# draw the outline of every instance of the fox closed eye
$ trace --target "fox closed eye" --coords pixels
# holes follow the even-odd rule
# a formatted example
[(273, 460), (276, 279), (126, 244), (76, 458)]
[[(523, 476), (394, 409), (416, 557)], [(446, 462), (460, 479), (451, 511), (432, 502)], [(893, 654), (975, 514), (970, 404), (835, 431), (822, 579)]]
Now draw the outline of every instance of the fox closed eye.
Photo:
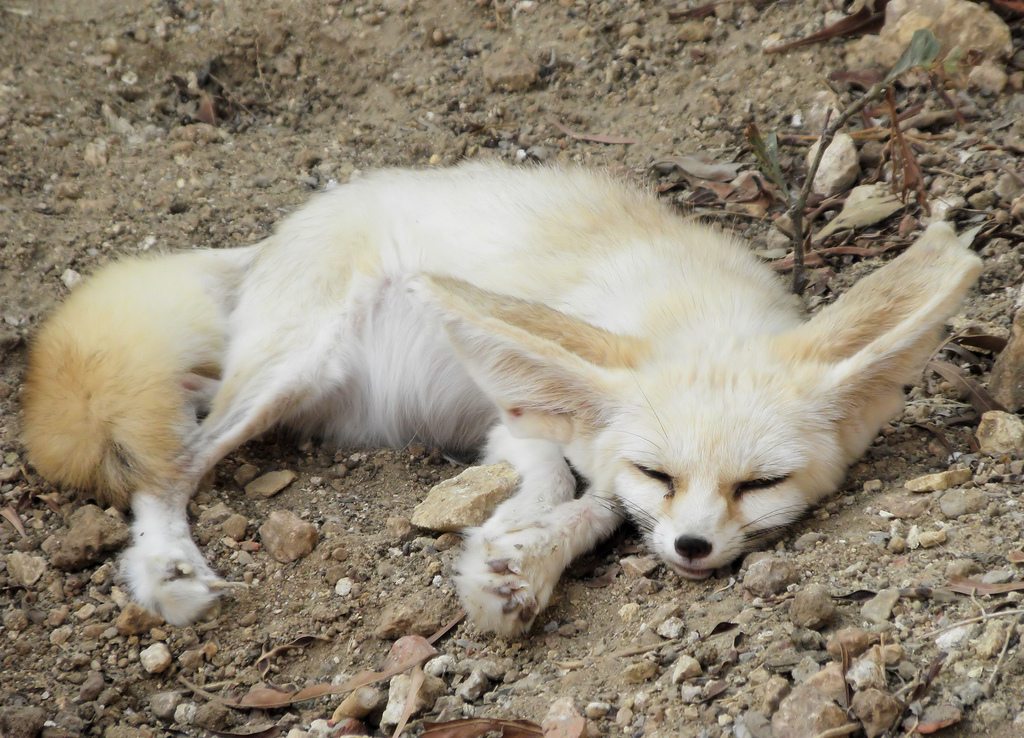
[(748, 492), (766, 489), (776, 486), (789, 479), (791, 475), (786, 473), (785, 475), (780, 475), (761, 477), (751, 479), (738, 483), (735, 488), (735, 495), (737, 498)]
[(635, 467), (646, 476), (665, 485), (668, 489), (667, 497), (675, 493), (673, 476), (665, 472), (643, 466), (639, 464), (634, 464)]

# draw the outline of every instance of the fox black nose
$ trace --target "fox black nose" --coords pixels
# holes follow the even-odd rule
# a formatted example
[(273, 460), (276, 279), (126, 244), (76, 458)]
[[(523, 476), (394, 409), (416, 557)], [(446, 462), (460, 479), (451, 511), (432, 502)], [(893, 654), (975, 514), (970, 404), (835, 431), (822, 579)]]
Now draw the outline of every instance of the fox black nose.
[(699, 537), (684, 535), (676, 539), (675, 543), (675, 547), (679, 554), (688, 559), (695, 560), (703, 558), (709, 555), (712, 550), (712, 544), (708, 541)]

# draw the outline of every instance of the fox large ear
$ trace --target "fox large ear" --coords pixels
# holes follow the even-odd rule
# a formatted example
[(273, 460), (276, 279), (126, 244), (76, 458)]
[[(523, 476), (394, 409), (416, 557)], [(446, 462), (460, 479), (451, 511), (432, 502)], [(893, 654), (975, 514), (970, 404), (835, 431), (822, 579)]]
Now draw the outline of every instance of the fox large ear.
[(940, 343), (943, 325), (959, 308), (968, 289), (975, 283), (981, 270), (981, 260), (959, 242), (953, 229), (945, 223), (933, 224), (904, 254), (864, 279), (805, 324), (779, 337), (782, 350), (795, 357), (830, 366), (825, 390), (838, 405), (840, 419), (854, 436), (867, 435), (865, 447), (880, 426), (900, 409), (903, 386), (912, 382)]
[(435, 310), (448, 336), (471, 376), (501, 409), (505, 422), (515, 434), (566, 443), (577, 435), (603, 427), (614, 402), (613, 369), (633, 366), (647, 353), (646, 344), (639, 339), (617, 335), (540, 304), (492, 293), (455, 278), (421, 275), (412, 280), (409, 288)]

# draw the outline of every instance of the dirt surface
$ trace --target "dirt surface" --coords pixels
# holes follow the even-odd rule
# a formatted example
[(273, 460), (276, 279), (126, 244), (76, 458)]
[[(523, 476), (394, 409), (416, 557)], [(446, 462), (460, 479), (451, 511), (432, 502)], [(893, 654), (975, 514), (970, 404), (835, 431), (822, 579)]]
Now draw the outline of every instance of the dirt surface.
[[(245, 446), (219, 465), (213, 483), (191, 503), (197, 538), (221, 575), (250, 585), (193, 628), (129, 622), (112, 552), (90, 558), (68, 572), (54, 558), (81, 503), (47, 484), (27, 465), (18, 438), (18, 392), (27, 339), (68, 286), (115, 257), (149, 251), (251, 244), (316, 190), (379, 166), (437, 166), (483, 156), (523, 162), (570, 162), (609, 168), (656, 185), (679, 184), (664, 196), (743, 233), (770, 256), (785, 240), (770, 225), (781, 205), (731, 204), (657, 161), (697, 152), (756, 168), (742, 132), (750, 122), (784, 137), (781, 162), (794, 183), (802, 180), (809, 127), (831, 72), (864, 72), (841, 40), (769, 56), (762, 46), (815, 32), (835, 16), (832, 2), (724, 3), (708, 19), (684, 19), (657, 2), (411, 0), (226, 2), (191, 0), (139, 3), (11, 0), (0, 6), (0, 505), (18, 515), (26, 533), (0, 520), (0, 731), (7, 735), (194, 735), (272, 725), (294, 734), (329, 735), (338, 695), (269, 711), (225, 708), (216, 698), (236, 699), (257, 683), (299, 687), (341, 681), (364, 669), (380, 669), (395, 636), (435, 631), (459, 612), (449, 574), (458, 549), (453, 537), (409, 528), (413, 508), (432, 485), (460, 470), (433, 450), (322, 449), (271, 437)], [(893, 648), (876, 689), (912, 702), (906, 726), (952, 715), (943, 736), (1023, 735), (1024, 660), (1013, 615), (962, 628), (938, 645), (941, 629), (998, 607), (1018, 607), (1019, 593), (976, 597), (910, 588), (872, 623), (859, 596), (838, 599), (835, 619), (815, 630), (795, 624), (794, 597), (823, 586), (827, 595), (945, 585), (957, 574), (1010, 583), (1023, 577), (1009, 555), (1022, 546), (1021, 460), (978, 454), (956, 388), (931, 373), (914, 388), (906, 412), (884, 431), (838, 493), (770, 550), (707, 582), (684, 581), (657, 565), (648, 572), (639, 536), (627, 529), (572, 569), (531, 634), (515, 642), (494, 641), (461, 622), (435, 643), (444, 658), (428, 663), (443, 695), (410, 724), (475, 716), (543, 720), (554, 700), (566, 696), (589, 718), (591, 734), (642, 736), (761, 736), (785, 692), (834, 660), (824, 646), (842, 627), (859, 626)], [(954, 99), (966, 120), (948, 116), (921, 135), (918, 152), (929, 196), (963, 201), (951, 217), (962, 231), (987, 222), (996, 232), (977, 241), (987, 272), (957, 323), (1006, 337), (1020, 289), (1024, 249), (1009, 207), (1023, 189), (1015, 154), (1022, 150), (1022, 79), (1011, 61), (1009, 83), (999, 91), (951, 87), (944, 98), (926, 84), (897, 87), (900, 110), (945, 110)], [(283, 508), (316, 525), (319, 542), (309, 556), (281, 565), (261, 547), (260, 525)], [(832, 297), (889, 256), (831, 253), (814, 278), (810, 306)], [(870, 250), (910, 232), (924, 213), (914, 205), (900, 215), (848, 242)], [(245, 495), (238, 480), (279, 468), (299, 475), (287, 489), (267, 500)], [(910, 494), (904, 481), (953, 467), (971, 470), (955, 490)], [(764, 557), (792, 580), (755, 596), (764, 572), (747, 566)], [(260, 650), (288, 643), (305, 633), (325, 637), (271, 659), (268, 672)], [(977, 368), (962, 354), (945, 357), (985, 380), (992, 358), (978, 350)], [(634, 144), (608, 144), (566, 136), (553, 120), (574, 132), (636, 139)], [(941, 657), (947, 654), (930, 688), (915, 694), (913, 681)], [(151, 674), (141, 660), (167, 646), (171, 666)], [(870, 165), (879, 147), (862, 137), (861, 161)], [(112, 543), (116, 545), (125, 521), (111, 511)], [(362, 723), (383, 736), (378, 707)], [(861, 94), (833, 81), (844, 104)], [(698, 676), (682, 668), (692, 656), (700, 665)]]

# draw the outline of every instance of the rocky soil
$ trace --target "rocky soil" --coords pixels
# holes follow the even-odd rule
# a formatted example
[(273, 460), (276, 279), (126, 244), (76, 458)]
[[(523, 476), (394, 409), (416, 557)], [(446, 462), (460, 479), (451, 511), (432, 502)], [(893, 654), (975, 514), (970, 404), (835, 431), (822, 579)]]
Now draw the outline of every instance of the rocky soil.
[[(911, 391), (905, 413), (887, 426), (837, 494), (769, 550), (749, 555), (730, 572), (703, 582), (682, 581), (648, 556), (634, 530), (623, 531), (573, 567), (532, 633), (516, 641), (494, 640), (461, 621), (437, 638), (423, 667), (358, 689), (273, 708), (267, 696), (318, 685), (341, 685), (363, 670), (381, 671), (397, 638), (400, 661), (459, 614), (450, 577), (458, 536), (412, 525), (415, 507), (433, 486), (462, 470), (432, 448), (330, 450), (269, 436), (230, 455), (191, 504), (197, 538), (222, 575), (247, 585), (194, 627), (172, 627), (129, 603), (114, 560), (127, 535), (127, 519), (46, 484), (27, 463), (18, 440), (18, 393), (27, 342), (44, 314), (83, 276), (121, 254), (253, 243), (313, 192), (379, 165), (438, 166), (490, 156), (524, 165), (569, 162), (610, 169), (660, 188), (670, 201), (742, 233), (784, 272), (787, 242), (778, 190), (762, 176), (744, 133), (749, 123), (780, 138), (780, 165), (792, 186), (804, 181), (806, 152), (830, 107), (851, 105), (908, 39), (893, 12), (881, 37), (841, 38), (777, 53), (765, 51), (820, 30), (844, 15), (839, 2), (720, 2), (703, 15), (684, 12), (697, 4), (597, 0), (384, 0), (152, 1), (11, 0), (0, 7), (0, 522), (0, 733), (14, 737), (190, 735), (391, 735), (411, 684), (423, 680), (407, 734), (420, 734), (424, 723), (475, 717), (547, 723), (547, 735), (736, 736), (901, 735), (914, 730), (951, 736), (1024, 735), (1024, 651), (1020, 650), (1024, 443), (1016, 415), (971, 415), (992, 367), (1021, 299), (1024, 201), (1024, 54), (1015, 2), (928, 1), (945, 20), (929, 22), (948, 51), (961, 43), (961, 61), (904, 77), (893, 98), (920, 171), (922, 198), (873, 225), (829, 236), (815, 245), (808, 305), (830, 300), (901, 247), (929, 217), (947, 218), (973, 237), (986, 271), (953, 329), (975, 326), (988, 339), (956, 343), (938, 357), (966, 375), (927, 373)], [(852, 155), (834, 158), (826, 193), (808, 202), (816, 230), (837, 213), (851, 185), (893, 178), (888, 108), (879, 102), (850, 123)], [(998, 369), (997, 398), (1015, 412), (1024, 347), (1011, 343)]]

